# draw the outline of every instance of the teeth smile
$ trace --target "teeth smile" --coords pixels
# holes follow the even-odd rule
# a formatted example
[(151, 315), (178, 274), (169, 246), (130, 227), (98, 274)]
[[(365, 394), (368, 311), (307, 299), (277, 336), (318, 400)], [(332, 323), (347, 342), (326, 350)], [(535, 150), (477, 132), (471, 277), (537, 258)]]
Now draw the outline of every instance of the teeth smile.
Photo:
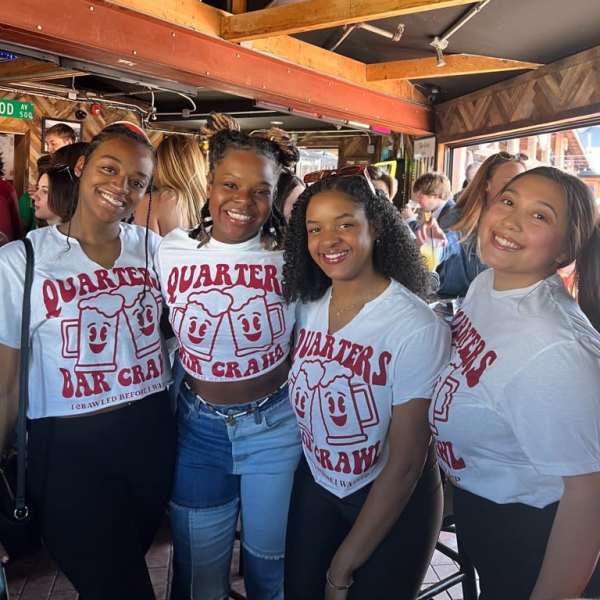
[(104, 200), (112, 206), (116, 208), (121, 208), (125, 207), (125, 203), (117, 198), (113, 195), (109, 193), (100, 191), (99, 193), (103, 200)]
[(324, 259), (328, 261), (334, 262), (344, 258), (348, 253), (349, 255), (349, 251), (341, 251), (343, 252), (329, 253), (323, 254)]
[(521, 247), (517, 244), (507, 239), (497, 235), (498, 234), (494, 234), (494, 239), (498, 245), (504, 248), (516, 250), (520, 249)]
[(246, 223), (252, 220), (252, 217), (249, 215), (230, 210), (227, 210), (226, 213), (232, 220), (242, 223)]

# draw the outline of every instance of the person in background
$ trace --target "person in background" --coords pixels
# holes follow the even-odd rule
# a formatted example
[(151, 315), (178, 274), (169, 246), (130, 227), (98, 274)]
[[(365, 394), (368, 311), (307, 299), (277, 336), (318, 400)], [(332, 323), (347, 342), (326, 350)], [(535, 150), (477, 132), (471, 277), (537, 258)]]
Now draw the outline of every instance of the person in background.
[(374, 187), (382, 192), (390, 202), (394, 202), (398, 187), (398, 181), (382, 169), (369, 164), (367, 168), (370, 177), (373, 183)]
[(196, 136), (170, 135), (161, 140), (156, 152), (156, 165), (154, 174), (151, 211), (149, 194), (137, 209), (134, 216), (134, 223), (149, 228), (163, 237), (176, 228), (188, 230), (194, 229), (200, 225), (202, 208), (206, 201), (207, 175), (207, 167), (200, 140)]
[(477, 255), (476, 242), (477, 219), (483, 207), (499, 194), (502, 189), (513, 177), (527, 170), (526, 156), (522, 154), (514, 155), (503, 152), (490, 155), (481, 165), (470, 184), (465, 188), (449, 216), (450, 230), (444, 233), (444, 238), (447, 242), (442, 259), (437, 268), (440, 284), (437, 294), (443, 298), (463, 297), (466, 293), (470, 283), (485, 267)]
[(0, 153), (0, 231), (9, 242), (18, 239), (21, 234), (21, 228), (19, 218), (16, 192), (14, 186), (4, 178), (4, 161)]
[[(589, 187), (575, 177), (552, 167), (539, 167), (515, 176), (501, 192), (469, 214), (475, 221), (482, 262), (490, 267), (475, 278), (451, 326), (453, 339), (451, 359), (438, 378), (429, 413), (430, 427), (436, 438), (439, 463), (454, 486), (454, 513), (459, 537), (480, 576), (481, 597), (490, 600), (558, 600), (582, 595), (597, 598), (600, 594), (600, 430), (600, 269), (600, 222)], [(556, 270), (575, 261), (579, 288), (578, 303), (568, 294)]]
[(467, 185), (471, 183), (475, 176), (482, 163), (478, 161), (474, 161), (467, 166), (465, 170), (465, 179), (463, 182), (462, 189), (466, 189)]
[(418, 177), (413, 186), (413, 199), (419, 204), (421, 212), (420, 218), (414, 225), (418, 245), (422, 244), (429, 238), (444, 238), (444, 233), (453, 223), (452, 219), (454, 203), (451, 197), (451, 188), (449, 179), (443, 173), (431, 172)]
[(54, 225), (69, 221), (75, 211), (77, 203), (77, 179), (74, 169), (79, 158), (85, 154), (88, 143), (79, 142), (59, 149), (39, 172), (36, 188), (32, 195), (35, 217), (41, 226)]
[(45, 130), (45, 141), (47, 150), (50, 155), (52, 155), (60, 148), (67, 145), (75, 143), (78, 140), (74, 130), (69, 126), (63, 123), (58, 123)]
[[(162, 303), (159, 283), (151, 268), (160, 238), (153, 233), (123, 222), (143, 197), (151, 179), (154, 166), (154, 151), (144, 131), (132, 123), (109, 125), (93, 139), (73, 170), (79, 181), (77, 206), (70, 222), (38, 229), (28, 234), (35, 254), (31, 309), (28, 419), (28, 497), (39, 521), (44, 545), (84, 600), (155, 600), (145, 555), (164, 516), (171, 489), (175, 456), (175, 424), (166, 388), (172, 377), (159, 326)], [(15, 242), (0, 248), (0, 414), (0, 449), (13, 424), (17, 406), (21, 316), (26, 260), (24, 244)]]
[(21, 223), (22, 233), (24, 234), (36, 228), (37, 224), (35, 218), (33, 197), (36, 192), (39, 180), (42, 174), (45, 173), (50, 164), (52, 159), (49, 154), (44, 154), (39, 157), (37, 161), (36, 180), (35, 185), (30, 185), (27, 190), (18, 198), (19, 214)]
[[(59, 149), (74, 143), (78, 140), (74, 130), (64, 123), (58, 123), (45, 130), (45, 144), (50, 157)], [(26, 233), (35, 227), (34, 215), (31, 209), (34, 205), (34, 200), (33, 195), (35, 192), (35, 187), (24, 192), (18, 200), (19, 212), (22, 231)], [(40, 160), (43, 164), (50, 160), (43, 155), (38, 160), (38, 169), (36, 186), (39, 187), (40, 171)], [(44, 187), (47, 187), (47, 182), (44, 182)]]
[(284, 287), (287, 301), (297, 303), (296, 340), (288, 385), (306, 456), (296, 471), (290, 508), (286, 548), (286, 600), (362, 600), (415, 599), (432, 555), (441, 523), (442, 493), (427, 421), (428, 402), (440, 368), (449, 358), (450, 330), (417, 295), (425, 295), (428, 279), (413, 241), (396, 208), (363, 175), (333, 176), (318, 181), (303, 193), (292, 214), (285, 246)]

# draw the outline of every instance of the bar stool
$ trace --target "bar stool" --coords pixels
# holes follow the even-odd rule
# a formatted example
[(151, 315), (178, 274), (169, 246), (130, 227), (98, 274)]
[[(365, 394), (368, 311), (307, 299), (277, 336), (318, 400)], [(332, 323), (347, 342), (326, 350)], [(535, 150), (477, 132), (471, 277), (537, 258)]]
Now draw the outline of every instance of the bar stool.
[[(446, 577), (422, 590), (416, 600), (431, 600), (437, 595), (460, 583), (462, 587), (463, 600), (477, 600), (478, 596), (477, 590), (476, 573), (473, 564), (464, 552), (459, 535), (457, 538), (457, 551), (439, 541), (436, 544), (436, 550), (458, 563), (458, 571)], [(441, 532), (457, 534), (452, 509), (451, 489), (449, 485), (444, 484), (444, 514)]]

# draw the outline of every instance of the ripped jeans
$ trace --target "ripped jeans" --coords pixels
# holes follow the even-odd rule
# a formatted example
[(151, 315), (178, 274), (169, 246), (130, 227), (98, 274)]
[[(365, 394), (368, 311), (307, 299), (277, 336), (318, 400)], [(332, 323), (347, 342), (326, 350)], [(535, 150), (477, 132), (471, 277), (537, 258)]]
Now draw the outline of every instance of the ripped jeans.
[[(301, 452), (299, 433), (288, 398), (287, 385), (275, 393), (258, 409), (250, 414), (228, 421), (216, 414), (185, 387), (181, 385), (178, 400), (178, 432), (175, 482), (170, 508), (170, 515), (174, 546), (174, 568), (171, 600), (222, 600), (228, 598), (230, 565), (238, 517), (241, 516), (241, 534), (245, 582), (248, 600), (283, 600), (283, 563), (288, 509), (294, 474)], [(222, 412), (236, 413), (249, 409), (250, 403), (218, 408)]]

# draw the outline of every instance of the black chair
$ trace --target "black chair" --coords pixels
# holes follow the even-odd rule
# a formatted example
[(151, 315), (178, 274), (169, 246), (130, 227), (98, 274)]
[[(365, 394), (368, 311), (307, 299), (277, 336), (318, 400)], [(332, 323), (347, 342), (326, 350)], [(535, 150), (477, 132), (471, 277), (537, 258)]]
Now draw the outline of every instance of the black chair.
[[(454, 573), (429, 586), (421, 591), (416, 600), (432, 600), (436, 595), (448, 590), (454, 586), (460, 583), (462, 587), (463, 596), (463, 600), (477, 600), (478, 596), (477, 590), (476, 573), (472, 563), (465, 553), (462, 547), (460, 537), (457, 536), (457, 551), (444, 544), (438, 540), (436, 544), (436, 550), (453, 560), (458, 564), (458, 570)], [(456, 534), (456, 529), (452, 512), (452, 504), (451, 489), (449, 485), (444, 485), (444, 516), (441, 529), (442, 532), (452, 533)]]

